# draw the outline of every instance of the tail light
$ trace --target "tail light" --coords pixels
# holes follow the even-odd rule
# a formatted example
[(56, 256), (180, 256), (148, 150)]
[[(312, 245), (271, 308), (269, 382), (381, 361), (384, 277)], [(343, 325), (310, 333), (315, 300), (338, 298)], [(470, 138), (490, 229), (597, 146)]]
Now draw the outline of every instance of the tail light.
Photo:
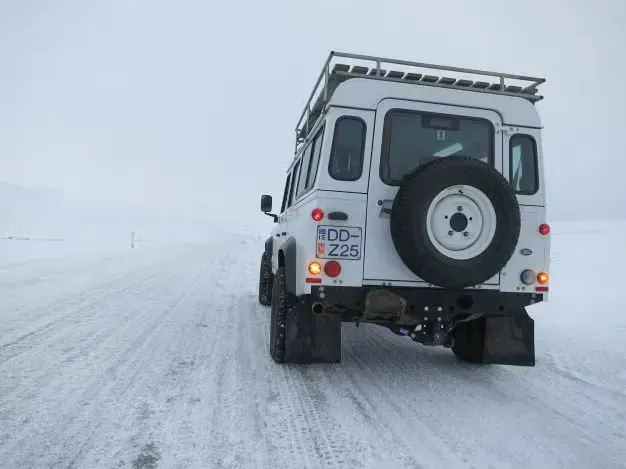
[(341, 272), (341, 266), (338, 262), (334, 261), (330, 261), (325, 264), (324, 269), (325, 274), (329, 277), (337, 277)]
[(318, 222), (322, 220), (324, 216), (324, 211), (318, 208), (316, 208), (312, 211), (311, 215), (313, 220)]
[(544, 223), (540, 225), (538, 230), (541, 235), (545, 236), (549, 234), (550, 232), (550, 227), (549, 225)]

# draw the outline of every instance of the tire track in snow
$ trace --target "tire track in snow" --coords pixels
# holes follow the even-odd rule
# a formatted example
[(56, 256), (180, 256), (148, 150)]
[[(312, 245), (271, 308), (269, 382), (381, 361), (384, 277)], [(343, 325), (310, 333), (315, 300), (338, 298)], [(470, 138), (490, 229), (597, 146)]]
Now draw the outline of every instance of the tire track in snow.
[[(400, 407), (410, 409), (415, 421), (428, 430), (433, 441), (447, 442), (449, 454), (437, 460), (456, 457), (447, 463), (453, 466), (466, 466), (471, 461), (483, 461), (483, 467), (499, 468), (509, 465), (519, 466), (529, 463), (529, 454), (518, 448), (537, 448), (532, 460), (541, 467), (555, 467), (555, 461), (560, 461), (569, 467), (590, 467), (596, 464), (589, 451), (589, 447), (619, 447), (617, 433), (610, 442), (587, 430), (596, 423), (578, 417), (588, 404), (580, 388), (560, 379), (554, 380), (554, 373), (548, 368), (517, 369), (497, 366), (475, 366), (458, 363), (451, 354), (447, 358), (444, 351), (427, 349), (404, 338), (390, 335), (385, 329), (376, 330), (374, 325), (353, 340), (367, 342), (370, 347), (363, 359), (376, 370), (384, 370), (384, 375), (378, 374), (377, 384), (385, 383), (388, 370), (394, 370), (398, 384), (408, 375), (415, 377), (414, 385), (418, 395), (408, 392), (408, 382), (404, 383), (394, 397)], [(468, 422), (473, 422), (476, 428), (489, 429), (482, 437), (481, 445), (473, 445), (458, 429), (467, 427)], [(616, 453), (607, 452), (602, 458), (614, 462), (620, 461)], [(614, 415), (604, 414), (605, 426), (616, 422)], [(571, 439), (581, 442), (582, 446), (571, 447)], [(512, 439), (502, 440), (500, 435), (513, 434)], [(420, 402), (420, 394), (429, 398), (430, 402)], [(442, 418), (432, 419), (439, 414)]]
[[(206, 293), (198, 292), (194, 299), (194, 309), (198, 314), (193, 317), (194, 324), (200, 324), (195, 356), (197, 360), (194, 367), (185, 373), (187, 394), (177, 399), (172, 398), (167, 427), (161, 446), (170, 450), (163, 455), (163, 467), (269, 467), (264, 456), (263, 434), (260, 429), (261, 421), (257, 409), (256, 387), (250, 385), (250, 375), (256, 370), (246, 364), (257, 362), (259, 353), (255, 353), (250, 362), (251, 352), (257, 352), (246, 348), (247, 341), (245, 332), (251, 313), (251, 300), (244, 289), (250, 287), (242, 282), (239, 271), (228, 268), (232, 260), (225, 257), (221, 264), (212, 266), (217, 279)], [(190, 440), (195, 442), (193, 452), (189, 452), (187, 445)], [(223, 288), (233, 288), (239, 293), (224, 293)]]
[[(66, 265), (66, 275), (46, 284), (36, 287), (8, 288), (5, 283), (0, 282), (0, 291), (5, 295), (0, 312), (0, 318), (4, 324), (2, 335), (6, 337), (11, 332), (23, 329), (31, 329), (39, 320), (48, 321), (50, 314), (49, 308), (60, 309), (68, 307), (68, 301), (76, 303), (94, 296), (108, 293), (126, 285), (134, 277), (157, 272), (159, 267), (175, 267), (187, 258), (192, 261), (193, 249), (167, 249), (161, 252), (151, 250), (121, 253), (111, 258), (101, 259), (97, 258), (85, 263), (90, 267), (81, 271), (74, 269), (73, 264)], [(25, 298), (37, 299), (37, 304), (32, 301), (24, 301)], [(29, 273), (31, 279), (38, 270)], [(46, 305), (48, 309), (36, 307)]]
[[(120, 355), (107, 357), (114, 363), (106, 364), (101, 376), (90, 377), (90, 384), (75, 383), (74, 392), (79, 394), (72, 399), (68, 408), (62, 410), (64, 414), (42, 415), (36, 433), (42, 435), (49, 434), (53, 437), (46, 437), (46, 447), (63, 448), (73, 447), (71, 441), (80, 440), (86, 428), (97, 429), (92, 427), (95, 420), (85, 421), (85, 414), (98, 414), (98, 409), (95, 403), (101, 394), (107, 400), (107, 393), (125, 379), (132, 382), (144, 369), (136, 364), (137, 360), (148, 361), (152, 354), (146, 353), (139, 358), (138, 353), (145, 348), (147, 343), (163, 325), (166, 317), (172, 314), (190, 290), (183, 289), (183, 294), (178, 293), (176, 299), (164, 308), (162, 304), (163, 292), (158, 289), (156, 285), (152, 285), (151, 294), (141, 298), (141, 303), (136, 304), (136, 298), (128, 292), (119, 298), (120, 303), (126, 302), (134, 307), (161, 310), (161, 314), (148, 317), (150, 321), (147, 328), (139, 329), (141, 331)], [(32, 397), (40, 400), (63, 395), (67, 385), (63, 375), (46, 386), (46, 395)], [(67, 463), (69, 457), (65, 454), (57, 455), (48, 450), (46, 456), (48, 460), (57, 458), (57, 464)], [(66, 430), (60, 434), (53, 431), (53, 426), (60, 426)], [(98, 360), (94, 363), (83, 363), (92, 367), (96, 364), (103, 364), (103, 360)], [(71, 428), (75, 428), (73, 437), (68, 438)], [(87, 439), (83, 446), (88, 445), (94, 441)], [(129, 367), (133, 372), (123, 373)], [(102, 344), (91, 343), (97, 347)], [(116, 397), (109, 395), (108, 400)], [(116, 329), (109, 329), (110, 334)], [(10, 453), (11, 448), (4, 448)], [(117, 352), (114, 348), (110, 352)]]
[[(536, 368), (477, 367), (458, 363), (450, 351), (429, 349), (374, 325), (343, 326), (343, 362), (338, 365), (275, 365), (268, 354), (269, 309), (256, 304), (258, 250), (264, 243), (260, 238), (258, 246), (234, 241), (239, 252), (234, 259), (233, 243), (198, 249), (194, 254), (162, 254), (152, 267), (159, 273), (153, 279), (147, 266), (126, 265), (135, 272), (115, 286), (125, 293), (113, 298), (92, 319), (81, 321), (92, 312), (87, 310), (56, 324), (50, 334), (26, 341), (33, 349), (24, 349), (2, 367), (21, 379), (20, 388), (10, 401), (0, 394), (0, 409), (11, 410), (0, 431), (0, 460), (12, 468), (50, 467), (129, 468), (141, 462), (164, 468), (281, 468), (285, 467), (386, 468), (497, 468), (530, 467), (553, 468), (624, 467), (623, 425), (616, 410), (623, 408), (618, 378), (610, 389), (600, 381), (609, 372), (599, 370), (587, 384), (568, 374), (568, 365), (576, 373), (585, 371), (571, 364), (539, 360)], [(3, 440), (1, 434), (7, 426), (14, 431), (11, 440)], [(90, 288), (96, 299), (101, 295), (96, 288)], [(201, 273), (207, 263), (210, 258), (210, 270)], [(29, 302), (39, 307), (42, 303), (34, 299)], [(606, 362), (608, 368), (622, 362)], [(58, 287), (69, 291), (67, 282)], [(57, 319), (49, 314), (41, 320)], [(166, 313), (167, 303), (175, 309)]]
[(293, 391), (286, 389), (284, 379), (285, 371), (281, 366), (274, 363), (269, 354), (269, 320), (270, 308), (259, 305), (255, 296), (251, 309), (257, 312), (258, 321), (254, 323), (257, 327), (252, 330), (257, 340), (251, 343), (255, 346), (250, 350), (250, 354), (259, 353), (266, 372), (264, 381), (268, 389), (266, 396), (266, 413), (262, 416), (265, 438), (268, 443), (267, 449), (271, 463), (271, 467), (287, 467), (295, 461), (300, 460), (305, 468), (313, 468), (314, 455), (309, 448), (306, 429), (304, 431), (298, 426), (298, 422), (302, 422), (302, 417), (298, 415), (293, 397)]
[[(152, 379), (143, 372), (154, 358), (152, 353), (143, 353), (151, 342), (157, 338), (157, 334), (167, 323), (167, 319), (178, 311), (180, 307), (191, 293), (192, 289), (188, 288), (176, 295), (174, 300), (169, 303), (149, 328), (143, 331), (132, 343), (125, 353), (106, 372), (111, 378), (105, 386), (96, 389), (92, 386), (89, 393), (81, 397), (81, 401), (89, 403), (87, 412), (74, 416), (73, 422), (75, 436), (80, 435), (85, 426), (85, 421), (102, 422), (102, 409), (113, 407), (111, 400), (118, 400), (117, 406), (128, 409), (132, 407), (131, 403), (136, 402), (135, 397), (139, 389), (144, 389), (144, 386), (136, 386), (137, 382)], [(62, 457), (51, 467), (83, 467), (79, 463), (85, 454), (85, 450), (92, 447), (95, 439), (93, 435), (98, 431), (98, 425), (92, 425), (90, 435), (82, 444), (69, 462), (69, 466), (64, 466), (68, 458)], [(191, 288), (199, 279), (203, 272), (199, 272), (186, 286)], [(122, 388), (113, 393), (113, 389), (120, 387), (120, 377), (123, 383)], [(155, 298), (158, 290), (153, 290)], [(152, 441), (145, 444), (152, 445)], [(133, 389), (133, 393), (128, 392)]]
[[(0, 354), (4, 348), (18, 344), (31, 336), (54, 329), (56, 325), (65, 321), (71, 317), (81, 313), (95, 303), (102, 303), (107, 300), (118, 296), (126, 290), (145, 281), (160, 277), (159, 269), (166, 268), (177, 265), (181, 261), (180, 256), (170, 255), (157, 266), (148, 257), (148, 264), (141, 264), (133, 268), (131, 272), (125, 271), (109, 274), (114, 276), (103, 282), (99, 279), (85, 284), (79, 292), (72, 291), (70, 297), (62, 296), (49, 301), (44, 298), (33, 314), (32, 304), (28, 303), (13, 308), (8, 319), (5, 319), (1, 337), (4, 339), (20, 329), (35, 329), (12, 339), (5, 343), (0, 345)], [(58, 312), (56, 317), (50, 320), (51, 311)], [(80, 278), (76, 272), (71, 272), (71, 278)], [(39, 319), (43, 319), (43, 325), (38, 325)], [(145, 261), (141, 258), (134, 261), (136, 262)], [(14, 327), (6, 327), (12, 323)], [(125, 258), (129, 262), (134, 260)], [(144, 278), (147, 274), (148, 278)], [(13, 292), (9, 294), (17, 294)]]
[[(27, 381), (15, 379), (4, 379), (0, 384), (0, 392), (9, 400), (16, 397), (12, 393), (18, 386), (39, 389), (45, 385), (52, 385), (61, 377), (55, 376), (56, 368), (44, 367), (53, 360), (64, 367), (70, 366), (78, 361), (77, 365), (92, 366), (87, 359), (98, 351), (96, 360), (102, 361), (107, 356), (102, 356), (102, 350), (94, 350), (94, 345), (107, 344), (118, 331), (107, 324), (107, 318), (122, 322), (127, 326), (137, 324), (138, 319), (143, 317), (142, 312), (135, 309), (136, 299), (149, 300), (159, 293), (159, 281), (169, 283), (168, 277), (163, 278), (163, 274), (155, 273), (161, 269), (166, 272), (170, 272), (170, 261), (159, 266), (151, 265), (149, 270), (141, 271), (140, 275), (127, 275), (115, 282), (128, 282), (129, 286), (108, 292), (108, 286), (103, 296), (93, 298), (93, 302), (81, 301), (81, 307), (60, 317), (34, 334), (29, 334), (20, 341), (7, 347), (12, 353), (6, 356), (0, 352), (0, 372), (11, 378), (11, 370), (23, 370), (27, 366), (29, 373)], [(27, 363), (10, 365), (9, 360), (19, 360), (24, 353), (29, 354), (45, 345), (47, 353), (36, 355), (36, 360), (30, 359)], [(75, 365), (72, 369), (74, 373), (79, 372)], [(115, 353), (110, 347), (105, 352)], [(41, 309), (50, 311), (49, 307), (44, 306)], [(90, 290), (100, 292), (100, 287)], [(66, 388), (68, 383), (60, 383)], [(72, 300), (71, 304), (78, 303)]]
[[(143, 284), (159, 277), (155, 274), (150, 277), (123, 287), (116, 288), (116, 285), (124, 285), (126, 278), (112, 282), (107, 288), (113, 289), (101, 294), (101, 296), (96, 296), (93, 291), (100, 293), (101, 288), (83, 294), (75, 301), (69, 305), (60, 302), (56, 305), (41, 308), (47, 310), (62, 309), (71, 311), (36, 329), (0, 346), (0, 364), (6, 362), (46, 340), (51, 336), (58, 333), (60, 328), (71, 326), (79, 322), (83, 322), (97, 316), (104, 310), (110, 307), (109, 300), (121, 297), (130, 293), (141, 293)], [(79, 317), (78, 321), (73, 318)], [(97, 307), (92, 306), (99, 303)]]
[[(398, 353), (391, 352), (384, 347), (376, 347), (376, 342), (372, 342), (370, 335), (386, 331), (372, 331), (370, 326), (361, 326), (358, 331), (350, 331), (361, 336), (352, 338), (346, 328), (342, 332), (348, 346), (343, 349), (345, 366), (344, 375), (349, 383), (347, 388), (353, 402), (359, 402), (357, 409), (369, 408), (371, 412), (369, 419), (374, 428), (379, 427), (375, 435), (380, 435), (397, 449), (394, 456), (399, 467), (424, 468), (419, 456), (420, 448), (427, 446), (429, 453), (435, 452), (438, 460), (445, 461), (454, 467), (455, 460), (450, 461), (449, 448), (442, 447), (441, 441), (435, 440), (432, 435), (414, 415), (414, 408), (422, 405), (417, 398), (411, 402), (402, 402), (397, 387), (391, 385), (396, 376), (406, 377), (406, 373), (396, 360), (400, 360)], [(419, 434), (420, 447), (414, 446), (415, 434)], [(389, 356), (397, 358), (388, 362)], [(405, 435), (411, 435), (413, 439), (407, 439)], [(393, 375), (392, 379), (385, 379)], [(389, 435), (388, 440), (384, 435)]]
[(196, 461), (198, 468), (210, 460), (210, 467), (230, 468), (253, 467), (268, 467), (269, 454), (262, 442), (266, 441), (263, 426), (257, 387), (250, 379), (263, 379), (262, 370), (258, 370), (259, 360), (259, 351), (249, 347), (248, 332), (256, 308), (246, 280), (240, 271), (225, 268), (216, 286), (216, 290), (229, 289), (234, 291), (218, 298), (211, 295), (211, 299), (217, 303), (211, 325), (218, 333), (211, 338), (215, 341), (215, 355), (208, 363), (204, 375), (207, 396), (205, 409), (208, 413), (207, 423), (199, 428), (208, 435), (207, 441), (210, 445), (204, 445), (198, 453), (199, 460)]
[[(419, 448), (405, 440), (408, 453), (402, 461), (408, 468), (420, 463), (420, 448), (428, 447), (429, 460), (434, 457), (442, 467), (465, 467), (470, 460), (480, 460), (490, 467), (498, 467), (504, 462), (493, 456), (498, 452), (497, 448), (485, 453), (481, 446), (473, 445), (466, 435), (457, 432), (469, 422), (480, 417), (480, 410), (472, 402), (472, 397), (465, 392), (468, 382), (464, 380), (472, 373), (471, 366), (457, 362), (451, 351), (439, 349), (430, 349), (414, 342), (408, 338), (395, 335), (385, 329), (367, 324), (359, 334), (352, 337), (356, 343), (364, 348), (363, 356), (358, 356), (353, 347), (350, 351), (357, 365), (359, 374), (364, 373), (371, 378), (371, 387), (377, 389), (384, 397), (386, 388), (391, 409), (383, 412), (385, 416), (396, 414), (395, 434), (408, 435), (407, 431), (412, 421), (415, 429), (412, 439), (420, 442)], [(483, 375), (489, 375), (489, 367), (474, 370)], [(463, 418), (457, 414), (456, 407), (463, 407)], [(389, 394), (392, 381), (395, 385)], [(480, 456), (474, 451), (481, 451)]]
[[(284, 372), (285, 382), (285, 390), (290, 394), (289, 398), (293, 401), (295, 396), (299, 402), (298, 411), (299, 417), (298, 422), (305, 424), (301, 430), (306, 434), (305, 442), (310, 442), (313, 446), (316, 464), (320, 467), (347, 468), (354, 466), (355, 461), (345, 455), (345, 448), (349, 447), (357, 451), (362, 451), (362, 444), (358, 439), (350, 437), (348, 433), (344, 433), (339, 422), (327, 412), (329, 403), (326, 395), (312, 377), (310, 372), (319, 372), (319, 369), (308, 369), (296, 366), (286, 366)], [(329, 432), (333, 433), (332, 437), (328, 436)]]
[[(91, 309), (84, 308), (85, 313), (83, 318), (72, 318), (71, 322), (64, 323), (55, 334), (52, 330), (45, 337), (31, 336), (30, 339), (39, 338), (39, 343), (30, 340), (0, 364), (0, 372), (6, 377), (0, 384), (0, 392), (6, 401), (16, 400), (21, 403), (27, 403), (38, 397), (29, 390), (52, 388), (67, 393), (83, 385), (79, 382), (67, 382), (64, 375), (58, 375), (58, 366), (65, 373), (71, 371), (73, 375), (81, 376), (99, 363), (112, 356), (116, 351), (110, 339), (120, 333), (117, 329), (106, 327), (107, 312), (113, 312), (113, 318), (120, 313), (124, 315), (120, 320), (128, 326), (134, 326), (140, 316), (134, 308), (133, 299), (141, 295), (148, 300), (158, 293), (153, 275), (144, 282), (140, 281), (123, 290), (124, 295), (112, 295), (115, 301), (101, 304)], [(28, 371), (28, 375), (20, 380), (13, 370)], [(35, 354), (33, 358), (29, 358), (35, 351), (45, 349), (45, 353)], [(90, 320), (97, 316), (101, 316), (98, 323)], [(87, 329), (81, 328), (86, 323)], [(101, 324), (105, 327), (97, 327)]]

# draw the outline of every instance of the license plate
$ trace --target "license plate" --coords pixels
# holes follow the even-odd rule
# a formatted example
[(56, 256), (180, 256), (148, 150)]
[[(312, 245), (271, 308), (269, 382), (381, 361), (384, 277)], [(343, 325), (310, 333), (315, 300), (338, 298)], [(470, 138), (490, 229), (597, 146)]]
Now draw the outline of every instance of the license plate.
[(361, 256), (362, 235), (362, 231), (361, 227), (342, 227), (323, 225), (319, 225), (317, 231), (316, 254), (318, 258), (325, 259), (331, 259), (360, 260)]

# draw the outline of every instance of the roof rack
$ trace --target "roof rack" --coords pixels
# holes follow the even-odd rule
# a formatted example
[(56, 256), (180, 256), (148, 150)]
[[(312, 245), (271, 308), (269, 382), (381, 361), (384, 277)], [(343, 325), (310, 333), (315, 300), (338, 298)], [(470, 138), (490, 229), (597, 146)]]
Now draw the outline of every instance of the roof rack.
[[(535, 103), (543, 99), (542, 95), (537, 95), (537, 87), (547, 80), (540, 78), (456, 67), (415, 62), (356, 54), (331, 51), (315, 84), (312, 92), (298, 121), (296, 128), (296, 135), (295, 154), (313, 128), (323, 112), (332, 95), (339, 85), (350, 78), (362, 78), (427, 86), (468, 90), (478, 92), (520, 97)], [(442, 77), (409, 71), (387, 70), (381, 67), (390, 65), (399, 65), (410, 67), (445, 71), (482, 76), (478, 81), (462, 78)], [(330, 70), (330, 65), (333, 57), (338, 57), (374, 63), (369, 66), (361, 65), (349, 65), (337, 63)], [(532, 83), (525, 86), (506, 84), (505, 79)], [(498, 78), (497, 82), (489, 81), (485, 77)], [(324, 85), (315, 99), (317, 91), (323, 81)]]

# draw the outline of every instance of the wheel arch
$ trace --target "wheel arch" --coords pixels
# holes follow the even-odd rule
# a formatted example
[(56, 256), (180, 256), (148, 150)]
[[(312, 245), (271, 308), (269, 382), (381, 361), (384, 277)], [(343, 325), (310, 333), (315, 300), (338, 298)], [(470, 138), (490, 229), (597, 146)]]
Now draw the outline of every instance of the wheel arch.
[(265, 251), (268, 255), (271, 258), (273, 254), (273, 236), (271, 236), (265, 240)]
[(287, 290), (292, 294), (296, 295), (297, 265), (297, 249), (295, 237), (289, 237), (281, 247), (278, 253), (278, 267), (284, 267), (285, 271)]

